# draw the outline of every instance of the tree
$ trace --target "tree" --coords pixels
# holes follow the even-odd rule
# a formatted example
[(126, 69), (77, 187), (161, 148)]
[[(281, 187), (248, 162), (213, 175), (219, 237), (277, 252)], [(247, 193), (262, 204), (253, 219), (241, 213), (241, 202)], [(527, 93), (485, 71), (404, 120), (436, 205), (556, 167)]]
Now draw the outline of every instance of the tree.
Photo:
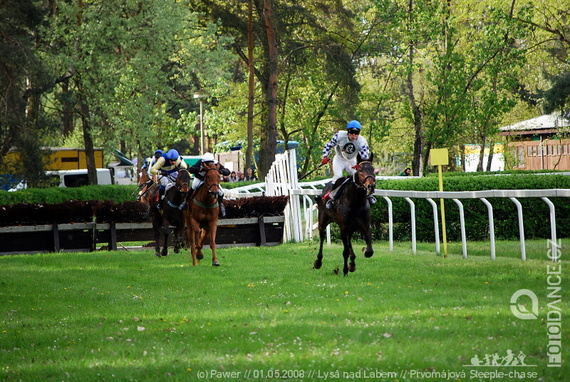
[[(96, 0), (89, 2), (60, 2), (45, 32), (45, 53), (50, 59), (54, 73), (71, 73), (54, 97), (59, 100), (60, 114), (69, 116), (68, 121), (80, 120), (87, 154), (92, 161), (93, 146), (100, 144), (109, 150), (123, 145), (143, 159), (158, 146), (172, 145), (184, 135), (195, 134), (185, 126), (179, 126), (175, 121), (196, 105), (193, 95), (204, 84), (212, 90), (223, 86), (228, 67), (226, 54), (223, 46), (226, 42), (218, 38), (215, 24), (205, 24), (204, 29), (197, 27), (197, 15), (190, 13), (185, 3), (156, 1), (142, 2), (106, 1)], [(175, 139), (163, 142), (163, 136), (168, 136), (167, 131), (182, 127)], [(88, 159), (90, 182), (96, 183), (94, 163)]]
[(43, 63), (36, 53), (35, 37), (35, 30), (42, 21), (44, 11), (31, 0), (25, 0), (18, 2), (8, 2), (0, 7), (0, 19), (5, 20), (0, 26), (0, 160), (1, 168), (6, 154), (14, 145), (26, 154), (21, 156), (21, 162), (11, 168), (16, 170), (17, 174), (26, 178), (30, 186), (36, 186), (42, 180), (42, 159), (40, 151), (42, 131), (49, 130), (50, 124), (45, 118), (40, 101), (39, 92), (29, 90), (32, 88), (41, 89), (49, 86)]

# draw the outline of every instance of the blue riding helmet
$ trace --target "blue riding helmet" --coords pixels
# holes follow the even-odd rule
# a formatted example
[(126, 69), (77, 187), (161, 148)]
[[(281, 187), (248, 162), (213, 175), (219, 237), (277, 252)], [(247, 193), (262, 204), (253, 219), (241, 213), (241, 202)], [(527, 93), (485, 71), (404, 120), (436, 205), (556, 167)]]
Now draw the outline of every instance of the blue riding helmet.
[(166, 159), (169, 160), (175, 160), (179, 158), (179, 154), (177, 150), (173, 149), (170, 149), (166, 154)]
[(350, 120), (352, 121), (349, 121), (346, 128), (347, 130), (351, 129), (355, 129), (360, 130), (362, 129), (362, 127), (359, 121), (355, 120)]

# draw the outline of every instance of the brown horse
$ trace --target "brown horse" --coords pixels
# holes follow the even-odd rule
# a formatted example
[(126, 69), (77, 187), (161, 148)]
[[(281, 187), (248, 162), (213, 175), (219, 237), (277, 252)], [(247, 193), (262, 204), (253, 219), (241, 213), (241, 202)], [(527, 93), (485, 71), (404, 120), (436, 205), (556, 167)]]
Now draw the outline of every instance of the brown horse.
[[(359, 231), (363, 236), (367, 245), (363, 249), (365, 257), (370, 258), (373, 254), (371, 235), (371, 212), (368, 197), (374, 193), (375, 185), (375, 177), (373, 165), (370, 161), (360, 161), (357, 166), (356, 172), (352, 177), (340, 178), (336, 183), (342, 187), (339, 191), (332, 209), (326, 209), (326, 201), (320, 195), (316, 199), (318, 206), (318, 226), (320, 237), (320, 246), (316, 261), (314, 263), (314, 268), (318, 269), (322, 267), (323, 245), (326, 235), (326, 228), (332, 221), (338, 224), (344, 248), (343, 252), (344, 262), (343, 272), (345, 276), (349, 272), (354, 272), (356, 268), (355, 257), (351, 241), (354, 233)], [(330, 190), (333, 185), (329, 184), (323, 189), (323, 194)]]
[(219, 205), (218, 198), (220, 174), (217, 168), (209, 168), (205, 175), (204, 182), (194, 193), (192, 200), (188, 203), (188, 207), (184, 214), (187, 229), (188, 239), (191, 247), (192, 265), (198, 265), (200, 260), (204, 257), (202, 251), (203, 245), (206, 239), (208, 239), (212, 254), (212, 266), (220, 266), (216, 253), (216, 241), (217, 225), (219, 213)]
[(151, 178), (148, 172), (148, 168), (145, 167), (141, 169), (139, 176), (138, 183), (139, 192), (138, 193), (138, 200), (144, 203), (148, 203), (150, 199), (150, 191), (154, 184), (151, 180)]
[[(174, 226), (174, 252), (179, 253), (181, 245), (180, 232), (184, 227), (184, 222), (183, 211), (186, 206), (186, 198), (189, 191), (189, 183), (191, 179), (190, 173), (185, 169), (180, 169), (174, 185), (166, 190), (161, 204), (161, 208), (157, 207), (158, 201), (152, 196), (150, 203), (151, 208), (155, 242), (155, 255), (158, 257), (168, 255), (168, 240), (171, 230), (170, 226)], [(162, 234), (164, 237), (164, 244), (161, 252), (160, 248), (160, 241)]]

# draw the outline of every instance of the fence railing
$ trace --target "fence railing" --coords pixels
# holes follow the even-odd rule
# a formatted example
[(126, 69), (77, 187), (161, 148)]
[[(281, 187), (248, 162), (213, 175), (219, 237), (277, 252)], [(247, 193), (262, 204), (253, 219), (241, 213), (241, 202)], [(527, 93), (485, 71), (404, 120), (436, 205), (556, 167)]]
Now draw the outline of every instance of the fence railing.
[[(458, 192), (382, 190), (376, 190), (375, 195), (384, 199), (387, 203), (388, 222), (389, 250), (393, 251), (393, 221), (392, 198), (404, 198), (410, 206), (412, 253), (415, 254), (417, 249), (415, 203), (412, 199), (424, 199), (432, 206), (433, 212), (434, 239), (436, 253), (440, 254), (441, 249), (440, 242), (439, 211), (433, 199), (451, 199), (457, 206), (459, 212), (463, 258), (467, 258), (467, 245), (464, 209), (462, 199), (479, 199), (487, 208), (489, 226), (490, 254), (491, 259), (496, 259), (494, 224), (494, 208), (487, 198), (507, 198), (515, 204), (517, 211), (521, 259), (526, 260), (526, 253), (523, 210), (519, 198), (541, 198), (548, 206), (551, 241), (552, 259), (557, 260), (557, 250), (556, 212), (554, 204), (548, 198), (557, 197), (570, 197), (570, 189), (540, 189), (538, 190), (501, 190), (467, 191)], [(298, 182), (297, 175), (295, 150), (291, 150), (285, 153), (277, 155), (274, 163), (266, 179), (265, 184), (257, 184), (229, 190), (225, 193), (229, 197), (247, 197), (266, 192), (268, 196), (286, 195), (290, 196), (290, 202), (285, 211), (284, 242), (294, 241), (298, 242), (313, 238), (313, 233), (317, 226), (315, 219), (316, 204), (313, 197), (321, 194), (321, 190), (330, 179), (313, 182)], [(406, 179), (402, 177), (377, 177), (377, 180), (386, 179)], [(330, 229), (327, 233), (327, 240), (330, 245)]]

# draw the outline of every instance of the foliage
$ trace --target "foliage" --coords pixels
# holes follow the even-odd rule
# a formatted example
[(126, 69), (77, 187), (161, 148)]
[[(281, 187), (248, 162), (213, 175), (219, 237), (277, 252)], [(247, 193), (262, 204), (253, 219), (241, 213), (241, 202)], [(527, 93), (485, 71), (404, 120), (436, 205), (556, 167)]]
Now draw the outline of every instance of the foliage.
[[(460, 248), (454, 245), (447, 260), (434, 255), (432, 245), (421, 245), (416, 256), (410, 255), (408, 244), (397, 245), (391, 253), (385, 243), (375, 243), (376, 254), (368, 260), (358, 255), (356, 272), (344, 277), (332, 272), (342, 262), (341, 245), (326, 246), (323, 269), (311, 270), (316, 243), (250, 248), (219, 248), (220, 268), (204, 264), (192, 268), (188, 252), (157, 260), (151, 251), (72, 253), (2, 256), (0, 260), (2, 271), (0, 341), (2, 356), (1, 380), (135, 380), (142, 381), (173, 380), (271, 380), (279, 373), (291, 372), (289, 380), (322, 381), (324, 373), (339, 372), (339, 377), (329, 375), (328, 381), (365, 380), (351, 375), (381, 371), (399, 373), (406, 370), (408, 381), (423, 379), (410, 376), (410, 372), (462, 372), (469, 375), (471, 357), (497, 353), (503, 357), (508, 349), (526, 354), (525, 363), (534, 367), (508, 368), (522, 373), (531, 370), (547, 381), (563, 381), (569, 366), (548, 367), (546, 321), (546, 310), (540, 309), (538, 320), (518, 320), (512, 315), (509, 299), (519, 287), (534, 290), (541, 302), (547, 302), (546, 275), (548, 244), (543, 240), (530, 243), (527, 262), (520, 261), (517, 242), (498, 243), (500, 255), (494, 262), (488, 259), (488, 243), (473, 244), (469, 259), (461, 259)], [(570, 304), (564, 298), (556, 304), (566, 316)], [(240, 378), (220, 377), (223, 373), (239, 373)]]

